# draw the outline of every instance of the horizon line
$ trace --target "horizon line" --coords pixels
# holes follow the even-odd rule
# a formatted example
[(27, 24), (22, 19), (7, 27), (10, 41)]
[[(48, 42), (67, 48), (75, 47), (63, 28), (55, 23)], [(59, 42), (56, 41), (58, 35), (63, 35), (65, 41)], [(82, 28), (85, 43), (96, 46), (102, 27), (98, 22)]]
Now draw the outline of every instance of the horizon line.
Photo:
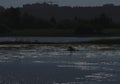
[(92, 6), (93, 5), (89, 6), (85, 6), (81, 5), (82, 6), (78, 5), (80, 6), (76, 5), (71, 6), (69, 5), (61, 5), (57, 3), (53, 3), (43, 2), (36, 2), (32, 3), (27, 3), (23, 4), (20, 6), (10, 6), (6, 7), (1, 5), (0, 6), (4, 8), (12, 8), (10, 7), (16, 8), (23, 7), (25, 5), (29, 5), (40, 4), (44, 4), (45, 3), (49, 5), (57, 5), (59, 7), (70, 7), (74, 8), (75, 7), (102, 7), (107, 6), (109, 7), (112, 6), (110, 7), (115, 6), (120, 6), (120, 5), (117, 5), (112, 3), (108, 3), (100, 5), (96, 5)]

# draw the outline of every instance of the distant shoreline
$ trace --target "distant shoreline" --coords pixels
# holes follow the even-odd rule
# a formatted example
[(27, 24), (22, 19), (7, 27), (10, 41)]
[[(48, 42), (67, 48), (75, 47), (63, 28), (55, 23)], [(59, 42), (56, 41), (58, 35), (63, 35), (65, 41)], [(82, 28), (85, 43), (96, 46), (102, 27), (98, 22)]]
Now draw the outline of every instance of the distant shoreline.
[(0, 44), (84, 44), (82, 43), (87, 44), (100, 44), (103, 43), (101, 44), (114, 43), (112, 44), (120, 43), (120, 37), (0, 37)]
[(0, 45), (7, 44), (82, 44), (80, 45), (85, 44), (91, 44), (89, 45), (96, 44), (103, 44), (107, 45), (111, 44), (109, 45), (115, 44), (119, 44), (120, 46), (120, 39), (108, 39), (106, 40), (105, 39), (101, 40), (90, 41), (84, 42), (24, 42), (20, 41), (14, 42), (7, 42), (9, 41), (4, 42), (0, 42)]

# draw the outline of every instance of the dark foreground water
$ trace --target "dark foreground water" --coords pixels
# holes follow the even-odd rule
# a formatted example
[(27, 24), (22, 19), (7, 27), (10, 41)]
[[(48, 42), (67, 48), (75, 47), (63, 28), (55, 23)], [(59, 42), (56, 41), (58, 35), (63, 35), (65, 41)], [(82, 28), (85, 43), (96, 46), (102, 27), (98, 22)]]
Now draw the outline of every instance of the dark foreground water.
[(0, 84), (119, 84), (120, 82), (120, 49), (118, 45), (107, 46), (103, 45), (71, 45), (71, 46), (75, 47), (77, 51), (72, 51), (74, 52), (67, 51), (67, 47), (70, 46), (70, 45), (0, 45)]

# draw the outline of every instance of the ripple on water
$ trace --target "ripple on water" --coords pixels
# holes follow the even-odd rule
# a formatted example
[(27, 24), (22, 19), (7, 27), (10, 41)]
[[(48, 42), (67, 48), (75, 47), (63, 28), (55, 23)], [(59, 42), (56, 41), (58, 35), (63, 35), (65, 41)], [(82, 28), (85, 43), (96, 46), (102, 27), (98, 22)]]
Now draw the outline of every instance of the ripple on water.
[[(37, 80), (40, 84), (41, 74), (47, 79), (47, 77), (51, 76), (50, 79), (53, 80), (55, 80), (54, 84), (100, 84), (101, 82), (105, 82), (107, 83), (114, 82), (110, 84), (118, 84), (120, 83), (115, 83), (115, 81), (119, 81), (120, 71), (120, 50), (115, 48), (116, 49), (111, 48), (109, 49), (108, 50), (109, 46), (100, 46), (94, 45), (84, 46), (78, 45), (80, 46), (73, 46), (79, 51), (71, 52), (67, 51), (67, 45), (57, 46), (33, 46), (29, 46), (29, 49), (26, 45), (22, 46), (18, 45), (20, 46), (14, 46), (14, 48), (11, 47), (13, 46), (0, 46), (0, 66), (1, 64), (0, 69), (0, 80), (3, 80), (3, 78), (6, 82), (7, 84), (9, 81), (13, 81), (10, 84), (26, 84), (25, 82), (28, 80), (26, 75), (28, 75), (32, 77), (28, 79), (32, 80), (31, 81)], [(6, 71), (6, 74), (4, 71), (4, 74), (2, 72), (7, 69), (4, 67), (8, 65), (9, 65), (9, 70), (12, 70), (10, 71)], [(16, 82), (11, 79), (16, 77), (20, 77), (17, 79), (15, 79), (19, 81), (15, 83)], [(5, 75), (9, 75), (10, 79), (7, 82), (7, 80), (7, 76), (2, 77)], [(20, 67), (24, 67), (20, 70), (22, 71), (17, 71)], [(30, 62), (31, 64), (32, 65), (28, 65), (27, 62)], [(64, 80), (63, 78), (62, 80), (63, 76), (67, 77)], [(22, 78), (23, 75), (24, 76), (25, 76), (24, 80)], [(36, 79), (33, 80), (32, 75)], [(50, 83), (52, 82), (49, 80), (47, 81)], [(20, 74), (19, 73), (24, 73), (24, 75)], [(32, 72), (33, 69), (36, 72)], [(10, 72), (13, 72), (13, 74), (10, 74)], [(6, 63), (5, 65), (3, 64), (3, 66), (2, 63)], [(19, 82), (20, 80), (22, 80), (24, 81)], [(32, 71), (30, 73), (27, 73), (30, 71)], [(29, 70), (29, 71), (28, 72), (25, 70)], [(23, 64), (22, 62), (24, 62), (24, 66)], [(25, 72), (28, 74), (26, 74), (23, 72)], [(25, 68), (25, 67), (29, 67), (28, 68)], [(34, 74), (38, 73), (37, 74), (37, 75)], [(43, 65), (46, 64), (45, 66)], [(49, 76), (44, 76), (47, 75)], [(13, 66), (12, 64), (13, 62)], [(16, 67), (17, 65), (17, 69)], [(20, 76), (18, 75), (22, 75)]]

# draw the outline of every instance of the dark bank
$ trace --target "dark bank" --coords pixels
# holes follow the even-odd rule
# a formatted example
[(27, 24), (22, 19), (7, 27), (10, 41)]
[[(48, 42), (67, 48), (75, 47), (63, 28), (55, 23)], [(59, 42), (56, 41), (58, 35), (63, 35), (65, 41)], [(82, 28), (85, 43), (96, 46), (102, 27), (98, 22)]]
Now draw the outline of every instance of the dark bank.
[(14, 8), (12, 7), (8, 8), (0, 7), (0, 36), (52, 36), (56, 37), (56, 36), (60, 37), (61, 36), (69, 37), (73, 36), (76, 37), (101, 36), (118, 36), (120, 35), (120, 31), (119, 27), (120, 27), (119, 13), (120, 6), (110, 5), (112, 4), (107, 4), (102, 6), (96, 7), (74, 7), (64, 6), (60, 6), (56, 4), (41, 3), (37, 3), (35, 4), (29, 4), (23, 5), (23, 7)]

